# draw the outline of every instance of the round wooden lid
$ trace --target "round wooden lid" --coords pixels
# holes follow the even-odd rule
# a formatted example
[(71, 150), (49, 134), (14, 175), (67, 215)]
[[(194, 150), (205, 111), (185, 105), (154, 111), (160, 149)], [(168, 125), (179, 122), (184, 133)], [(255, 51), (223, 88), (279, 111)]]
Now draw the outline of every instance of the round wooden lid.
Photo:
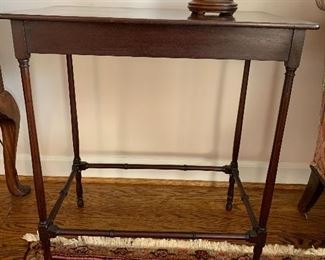
[(222, 16), (231, 16), (237, 9), (237, 4), (232, 0), (192, 0), (188, 5), (189, 10), (194, 14), (203, 15), (207, 13), (219, 13), (221, 17)]

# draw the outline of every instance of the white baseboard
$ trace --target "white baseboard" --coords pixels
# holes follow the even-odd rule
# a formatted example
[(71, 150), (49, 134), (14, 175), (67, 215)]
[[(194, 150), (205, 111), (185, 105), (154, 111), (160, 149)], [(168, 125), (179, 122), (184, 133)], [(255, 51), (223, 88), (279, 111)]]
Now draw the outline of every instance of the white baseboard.
[[(83, 177), (99, 177), (122, 178), (168, 179), (214, 181), (228, 181), (228, 176), (222, 173), (191, 171), (186, 172), (178, 171), (139, 170), (127, 170), (111, 169), (109, 170), (88, 170), (83, 172)], [(83, 160), (90, 162), (133, 163), (143, 163), (160, 164), (164, 163), (175, 164), (219, 165), (226, 165), (230, 161), (223, 160), (219, 161), (215, 161), (211, 159), (199, 158), (190, 158), (168, 157), (163, 158), (156, 156), (148, 156), (142, 157), (130, 155), (124, 156), (83, 156)], [(306, 184), (308, 180), (310, 171), (308, 163), (280, 163), (278, 171), (277, 183), (290, 184)], [(43, 176), (66, 176), (70, 173), (72, 157), (56, 156), (44, 156), (42, 159)], [(239, 161), (241, 180), (247, 182), (256, 182), (258, 183), (265, 182), (268, 164), (266, 162), (246, 161)], [(32, 176), (32, 171), (30, 155), (20, 153), (17, 157), (17, 167), (18, 171), (21, 175)], [(4, 174), (3, 165), (3, 158), (0, 162), (1, 167), (0, 174)]]

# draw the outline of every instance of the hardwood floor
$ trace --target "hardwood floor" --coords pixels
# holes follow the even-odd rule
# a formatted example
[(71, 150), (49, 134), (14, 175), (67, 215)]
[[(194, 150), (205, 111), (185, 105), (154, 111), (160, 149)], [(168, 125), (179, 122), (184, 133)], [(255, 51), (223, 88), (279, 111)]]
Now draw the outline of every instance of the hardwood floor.
[[(57, 218), (56, 224), (68, 227), (129, 229), (134, 230), (155, 230), (210, 231), (241, 232), (249, 229), (249, 225), (244, 208), (236, 192), (234, 207), (232, 212), (226, 212), (224, 208), (226, 196), (225, 183), (213, 183), (174, 181), (117, 180), (103, 179), (84, 179), (84, 190), (85, 208), (80, 210), (76, 207), (74, 186), (72, 188)], [(308, 220), (298, 213), (296, 208), (304, 187), (295, 185), (278, 185), (275, 194), (274, 201), (269, 222), (269, 232), (268, 243), (293, 244), (298, 247), (325, 246), (325, 196), (323, 195), (317, 204), (308, 215)], [(36, 233), (38, 219), (34, 193), (22, 198), (11, 197), (8, 192), (3, 178), (0, 178), (0, 259), (22, 259), (27, 247), (27, 243), (20, 238), (27, 232)], [(52, 206), (60, 189), (62, 188), (65, 178), (47, 178), (45, 182), (48, 209)], [(258, 184), (245, 184), (255, 211), (259, 209), (262, 186)], [(22, 182), (32, 184), (31, 178), (23, 177)]]

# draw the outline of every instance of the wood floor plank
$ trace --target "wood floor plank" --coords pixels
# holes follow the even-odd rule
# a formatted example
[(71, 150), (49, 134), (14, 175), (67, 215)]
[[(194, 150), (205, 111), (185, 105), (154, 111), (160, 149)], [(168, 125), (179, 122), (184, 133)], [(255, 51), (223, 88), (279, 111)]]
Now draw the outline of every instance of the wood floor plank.
[[(206, 231), (235, 232), (242, 232), (249, 229), (249, 224), (246, 212), (236, 191), (234, 207), (232, 212), (226, 212), (224, 208), (227, 189), (224, 184), (215, 185), (198, 182), (194, 185), (188, 182), (145, 181), (109, 180), (87, 179), (84, 186), (85, 209), (76, 208), (74, 186), (66, 199), (55, 223), (63, 227), (143, 230)], [(275, 194), (269, 224), (269, 230), (268, 243), (293, 244), (299, 247), (321, 246), (325, 248), (325, 199), (323, 194), (318, 203), (311, 211), (307, 220), (298, 212), (296, 207), (303, 190), (301, 185), (278, 185)], [(26, 250), (26, 242), (20, 238), (27, 232), (36, 233), (38, 220), (34, 193), (22, 198), (16, 198), (9, 195), (6, 188), (4, 180), (0, 177), (0, 259), (21, 259)], [(49, 209), (52, 206), (64, 182), (65, 178), (46, 178), (46, 195)], [(258, 213), (262, 191), (262, 184), (246, 184), (247, 190), (254, 209)], [(31, 178), (23, 178), (25, 183), (32, 184)]]

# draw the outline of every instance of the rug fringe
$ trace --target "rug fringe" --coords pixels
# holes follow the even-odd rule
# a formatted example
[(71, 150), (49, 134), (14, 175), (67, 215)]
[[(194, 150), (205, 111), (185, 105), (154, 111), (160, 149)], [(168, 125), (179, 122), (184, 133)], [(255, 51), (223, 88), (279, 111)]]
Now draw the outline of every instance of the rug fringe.
[[(148, 248), (152, 249), (163, 248), (189, 248), (193, 250), (210, 250), (220, 252), (242, 253), (247, 254), (253, 254), (253, 246), (239, 245), (233, 244), (226, 242), (214, 242), (200, 239), (196, 240), (185, 240), (163, 239), (138, 238), (134, 239), (130, 238), (120, 238), (94, 237), (80, 236), (77, 238), (69, 239), (62, 237), (57, 237), (50, 240), (53, 243), (61, 244), (65, 246), (93, 246), (106, 247), (121, 248), (119, 247), (128, 248)], [(276, 256), (276, 255), (299, 256), (325, 256), (325, 248), (317, 248), (319, 249), (311, 248), (306, 250), (302, 249), (297, 249), (292, 245), (285, 246), (276, 244), (274, 245), (266, 245), (263, 251), (263, 255)], [(39, 234), (33, 234), (27, 233), (22, 238), (28, 242), (35, 242), (39, 241)]]

